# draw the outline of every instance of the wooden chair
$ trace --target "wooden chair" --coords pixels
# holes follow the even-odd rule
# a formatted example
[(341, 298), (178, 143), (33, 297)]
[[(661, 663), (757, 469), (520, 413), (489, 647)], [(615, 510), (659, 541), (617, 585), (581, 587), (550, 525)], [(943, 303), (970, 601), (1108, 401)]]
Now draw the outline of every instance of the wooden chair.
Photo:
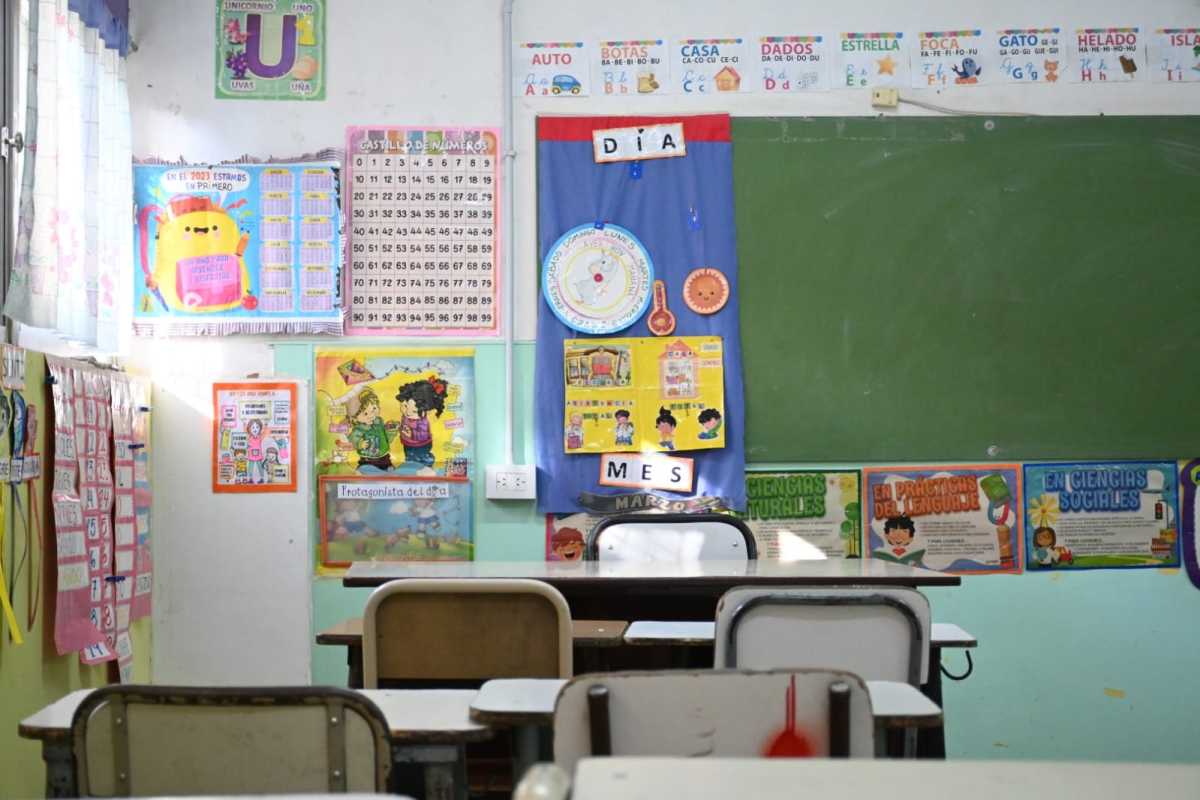
[(580, 757), (613, 755), (750, 757), (771, 755), (851, 757), (874, 757), (874, 721), (868, 689), (858, 676), (837, 670), (796, 670), (761, 672), (708, 670), (691, 671), (624, 672), (576, 677), (563, 687), (556, 704), (554, 720), (554, 762), (570, 774)]
[(590, 559), (604, 561), (660, 561), (671, 562), (709, 560), (744, 560), (758, 558), (754, 537), (744, 522), (732, 516), (720, 514), (627, 514), (608, 518), (598, 524), (590, 534), (587, 553)]
[(70, 729), (79, 796), (144, 796), (372, 792), (386, 792), (391, 764), (390, 741), (385, 717), (373, 703), (358, 693), (327, 687), (206, 688), (127, 685), (104, 687), (89, 694), (76, 710)]
[(380, 680), (409, 680), (480, 681), (497, 678), (569, 678), (572, 674), (572, 628), (569, 608), (563, 596), (550, 585), (536, 580), (508, 579), (451, 580), (447, 579), (405, 579), (390, 582), (376, 589), (369, 598), (363, 617), (363, 687), (378, 688)]

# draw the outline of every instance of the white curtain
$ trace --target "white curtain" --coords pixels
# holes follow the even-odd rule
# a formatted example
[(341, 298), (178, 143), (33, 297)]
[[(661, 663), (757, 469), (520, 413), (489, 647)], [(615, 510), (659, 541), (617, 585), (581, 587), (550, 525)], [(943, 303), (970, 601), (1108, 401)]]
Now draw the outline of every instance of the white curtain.
[(16, 257), (3, 313), (26, 325), (50, 329), (63, 337), (103, 352), (117, 351), (118, 309), (129, 289), (127, 274), (132, 262), (132, 222), (131, 127), (124, 59), (68, 8), (68, 0), (30, 0), (26, 134), (27, 148), (23, 167)]

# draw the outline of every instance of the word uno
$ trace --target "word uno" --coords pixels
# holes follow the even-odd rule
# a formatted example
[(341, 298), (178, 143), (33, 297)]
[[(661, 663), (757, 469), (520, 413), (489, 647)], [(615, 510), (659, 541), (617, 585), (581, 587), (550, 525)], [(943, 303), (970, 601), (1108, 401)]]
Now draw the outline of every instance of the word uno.
[(902, 481), (895, 484), (895, 495), (891, 484), (880, 484), (875, 486), (873, 492), (874, 519), (882, 520), (903, 514), (912, 517), (933, 514), (943, 514), (981, 510), (977, 476), (970, 475)]

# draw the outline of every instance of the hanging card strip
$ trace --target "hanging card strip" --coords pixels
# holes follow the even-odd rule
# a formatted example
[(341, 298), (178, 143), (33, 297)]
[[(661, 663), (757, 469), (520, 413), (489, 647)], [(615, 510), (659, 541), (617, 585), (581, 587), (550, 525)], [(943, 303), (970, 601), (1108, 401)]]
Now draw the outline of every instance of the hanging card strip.
[(148, 381), (131, 378), (130, 385), (135, 411), (133, 423), (133, 453), (134, 507), (136, 530), (136, 575), (131, 608), (131, 620), (135, 621), (150, 615), (152, 608), (152, 563), (150, 539), (151, 534), (150, 521), (153, 494), (150, 475), (151, 441), (151, 388)]
[(111, 380), (111, 408), (114, 464), (113, 577), (115, 602), (116, 634), (116, 646), (121, 682), (132, 681), (132, 648), (128, 631), (131, 619), (131, 606), (137, 578), (137, 550), (133, 449), (134, 419), (136, 415), (129, 378), (123, 375), (115, 375)]

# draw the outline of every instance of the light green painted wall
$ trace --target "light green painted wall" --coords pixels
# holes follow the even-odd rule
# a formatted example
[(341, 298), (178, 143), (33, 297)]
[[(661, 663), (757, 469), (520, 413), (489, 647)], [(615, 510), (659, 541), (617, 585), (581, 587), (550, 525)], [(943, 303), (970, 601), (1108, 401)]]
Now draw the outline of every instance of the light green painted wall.
[[(1200, 615), (1200, 593), (1179, 570), (1132, 570), (965, 577), (961, 587), (926, 590), (938, 621), (955, 621), (979, 638), (974, 674), (964, 683), (945, 682), (948, 748), (950, 757), (1112, 760), (1200, 762), (1200, 679), (1200, 638), (1193, 635)], [(529, 503), (494, 503), (475, 493), (477, 557), (481, 560), (535, 559), (543, 557), (543, 523)], [(477, 417), (479, 466), (500, 460), (503, 434), (503, 347), (489, 344), (477, 347)], [(344, 589), (337, 578), (314, 578), (314, 624), (317, 631), (362, 612), (369, 590)], [(517, 407), (523, 412), (514, 438), (528, 463), (532, 458), (532, 383), (534, 346), (517, 345)], [(313, 678), (316, 683), (345, 684), (344, 649), (313, 646)], [(276, 347), (278, 373), (311, 380), (312, 352), (309, 344)], [(961, 651), (948, 651), (943, 661), (957, 674), (966, 666)], [(309, 535), (315, 537), (315, 517)]]

